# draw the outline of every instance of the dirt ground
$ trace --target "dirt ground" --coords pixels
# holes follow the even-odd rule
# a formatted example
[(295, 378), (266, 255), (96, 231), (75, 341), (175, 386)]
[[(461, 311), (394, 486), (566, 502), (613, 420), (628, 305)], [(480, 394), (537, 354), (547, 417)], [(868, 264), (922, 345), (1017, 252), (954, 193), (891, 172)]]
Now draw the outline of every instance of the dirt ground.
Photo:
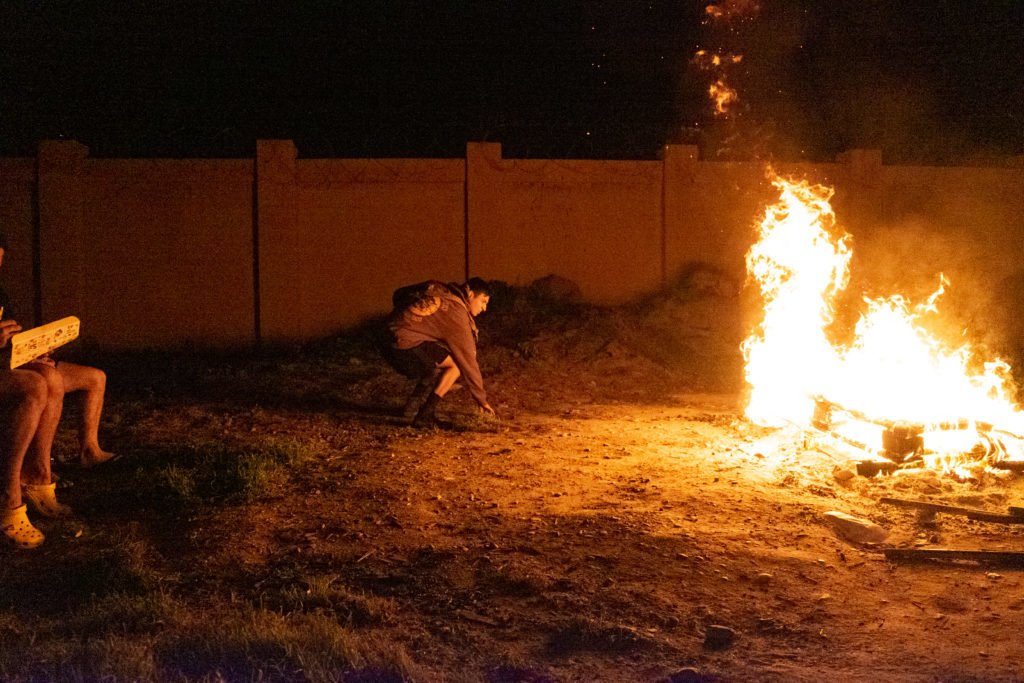
[[(360, 345), (342, 338), (316, 349), (246, 360), (209, 359), (162, 370), (114, 368), (104, 434), (126, 457), (106, 471), (62, 469), (62, 494), (79, 512), (73, 521), (46, 524), (48, 543), (36, 553), (4, 554), (0, 587), (40, 588), (34, 576), (58, 564), (127, 544), (157, 579), (162, 593), (196, 611), (265, 610), (286, 619), (299, 612), (326, 615), (355, 638), (349, 665), (319, 676), (301, 662), (275, 670), (248, 646), (243, 662), (183, 665), (184, 651), (174, 639), (189, 619), (164, 617), (143, 627), (115, 627), (151, 649), (155, 676), (169, 679), (543, 682), (596, 681), (1024, 681), (1024, 577), (1019, 570), (962, 564), (896, 564), (885, 560), (883, 547), (1024, 550), (1022, 528), (945, 515), (929, 519), (878, 502), (885, 495), (1003, 511), (1024, 501), (1019, 477), (988, 475), (967, 484), (925, 473), (839, 480), (832, 474), (843, 459), (802, 431), (759, 429), (743, 419), (736, 299), (700, 289), (658, 306), (623, 312), (590, 310), (552, 315), (510, 309), (483, 320), (482, 363), (498, 419), (479, 419), (464, 388), (441, 405), (444, 428), (422, 430), (406, 425), (398, 415), (408, 384)], [(242, 503), (167, 509), (122, 496), (120, 485), (146, 475), (150, 450), (188, 438), (243, 444), (288, 440), (311, 454), (275, 480), (265, 494)], [(841, 539), (823, 514), (835, 510), (873, 521), (891, 533), (883, 544), (864, 546)], [(34, 623), (37, 641), (52, 637), (55, 628), (10, 595), (0, 601), (0, 646), (20, 624)], [(31, 667), (7, 675), (31, 679)], [(107, 635), (114, 626), (89, 626)]]

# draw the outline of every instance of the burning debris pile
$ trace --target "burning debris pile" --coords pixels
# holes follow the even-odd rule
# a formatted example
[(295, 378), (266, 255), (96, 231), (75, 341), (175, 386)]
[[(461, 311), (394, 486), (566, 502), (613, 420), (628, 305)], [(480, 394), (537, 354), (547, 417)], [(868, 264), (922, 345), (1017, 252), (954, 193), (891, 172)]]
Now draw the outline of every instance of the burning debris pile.
[(743, 343), (746, 379), (751, 391), (745, 415), (753, 422), (767, 426), (797, 425), (860, 463), (862, 474), (908, 466), (929, 467), (967, 480), (980, 468), (1015, 469), (1024, 468), (1024, 414), (1016, 408), (1009, 364), (999, 360), (981, 361), (969, 345), (950, 346), (927, 330), (928, 318), (937, 314), (937, 302), (948, 283), (942, 278), (937, 291), (924, 303), (914, 307), (901, 296), (865, 300), (866, 308), (847, 343), (833, 341), (834, 305), (849, 282), (850, 236), (838, 228), (830, 203), (831, 188), (772, 177), (781, 195), (777, 203), (767, 208), (759, 227), (759, 239), (747, 254), (748, 276), (758, 284), (764, 305), (762, 323)]

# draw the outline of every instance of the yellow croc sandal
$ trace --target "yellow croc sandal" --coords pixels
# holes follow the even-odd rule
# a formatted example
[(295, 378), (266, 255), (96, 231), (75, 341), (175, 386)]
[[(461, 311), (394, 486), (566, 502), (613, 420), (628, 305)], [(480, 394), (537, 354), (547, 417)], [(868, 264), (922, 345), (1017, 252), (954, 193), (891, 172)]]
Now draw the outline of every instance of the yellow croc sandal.
[(0, 513), (0, 529), (8, 541), (19, 548), (28, 549), (37, 547), (42, 544), (45, 538), (42, 532), (33, 526), (27, 517), (26, 506), (24, 504), (17, 508)]
[(58, 502), (55, 494), (56, 483), (52, 482), (48, 484), (23, 484), (23, 496), (32, 509), (45, 517), (52, 518), (68, 517), (72, 515), (72, 509), (68, 506)]

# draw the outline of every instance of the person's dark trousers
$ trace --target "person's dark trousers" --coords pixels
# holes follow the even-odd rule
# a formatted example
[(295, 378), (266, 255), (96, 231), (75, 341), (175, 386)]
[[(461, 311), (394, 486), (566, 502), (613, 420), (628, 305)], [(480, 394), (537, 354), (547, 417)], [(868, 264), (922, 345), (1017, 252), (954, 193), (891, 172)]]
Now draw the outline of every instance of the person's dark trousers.
[(436, 425), (437, 422), (435, 413), (437, 405), (440, 401), (442, 397), (432, 392), (420, 408), (415, 417), (412, 424), (417, 427), (427, 427)]
[(435, 371), (420, 378), (409, 396), (403, 409), (403, 417), (407, 419), (413, 419), (423, 404), (428, 398), (437, 384), (437, 378), (439, 373)]

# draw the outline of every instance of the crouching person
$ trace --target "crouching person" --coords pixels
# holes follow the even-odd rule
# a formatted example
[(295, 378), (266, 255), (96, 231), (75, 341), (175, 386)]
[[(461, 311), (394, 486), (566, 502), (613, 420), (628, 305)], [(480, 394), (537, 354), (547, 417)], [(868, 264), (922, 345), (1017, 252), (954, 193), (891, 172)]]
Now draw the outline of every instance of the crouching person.
[[(20, 548), (35, 548), (44, 541), (44, 535), (29, 521), (26, 504), (43, 517), (63, 517), (71, 514), (70, 507), (58, 503), (51, 473), (51, 450), (63, 403), (63, 385), (31, 370), (0, 368), (0, 478), (0, 497), (0, 531), (6, 541)], [(0, 319), (0, 349), (7, 349), (14, 334), (22, 329), (17, 321)]]
[(482, 412), (493, 415), (494, 411), (488, 402), (477, 358), (478, 330), (474, 319), (487, 309), (490, 298), (490, 288), (487, 282), (479, 278), (473, 278), (462, 284), (429, 281), (401, 288), (393, 296), (394, 309), (388, 323), (391, 339), (386, 355), (393, 366), (402, 374), (417, 380), (417, 384), (404, 409), (405, 417), (412, 417), (414, 426), (425, 427), (436, 425), (435, 408), (461, 376)]

